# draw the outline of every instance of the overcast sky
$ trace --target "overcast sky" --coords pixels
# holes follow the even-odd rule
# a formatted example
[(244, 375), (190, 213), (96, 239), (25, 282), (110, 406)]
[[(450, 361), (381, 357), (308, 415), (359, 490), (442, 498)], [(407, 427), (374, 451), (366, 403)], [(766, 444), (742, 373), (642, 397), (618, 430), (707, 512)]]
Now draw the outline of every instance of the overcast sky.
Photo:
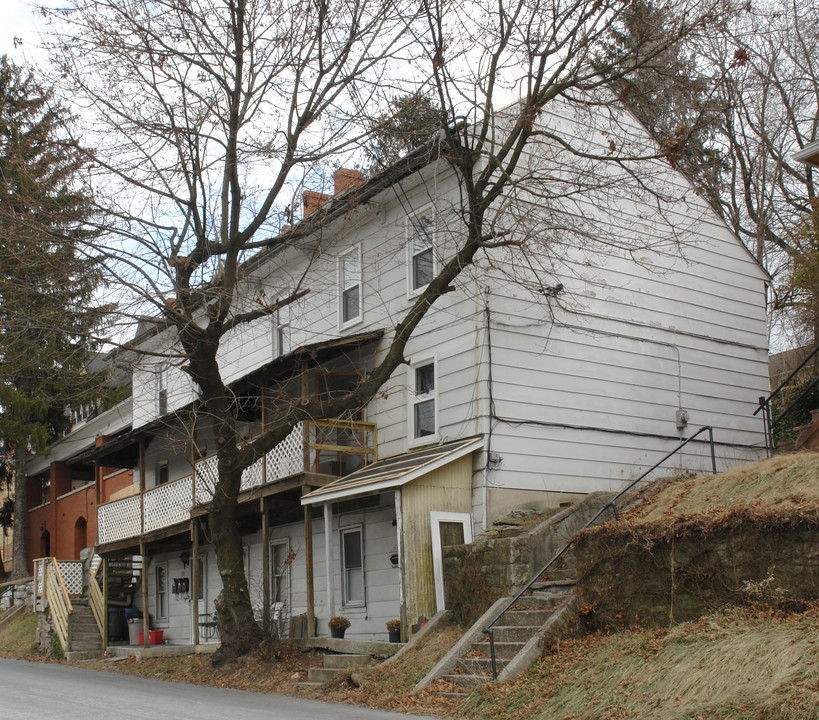
[[(2, 0), (2, 12), (0, 12), (0, 54), (6, 54), (17, 63), (34, 60), (41, 61), (43, 56), (38, 52), (39, 41), (36, 21), (38, 14), (31, 8), (26, 0)], [(21, 39), (22, 43), (15, 48), (15, 38)]]

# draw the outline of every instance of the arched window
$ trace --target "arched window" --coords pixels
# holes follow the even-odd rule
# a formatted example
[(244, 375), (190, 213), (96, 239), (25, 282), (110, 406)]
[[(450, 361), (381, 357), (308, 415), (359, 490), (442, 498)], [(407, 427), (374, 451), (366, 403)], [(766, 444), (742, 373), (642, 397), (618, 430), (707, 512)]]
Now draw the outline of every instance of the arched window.
[(74, 559), (79, 561), (81, 552), (87, 545), (87, 522), (85, 518), (81, 516), (76, 520), (74, 531)]

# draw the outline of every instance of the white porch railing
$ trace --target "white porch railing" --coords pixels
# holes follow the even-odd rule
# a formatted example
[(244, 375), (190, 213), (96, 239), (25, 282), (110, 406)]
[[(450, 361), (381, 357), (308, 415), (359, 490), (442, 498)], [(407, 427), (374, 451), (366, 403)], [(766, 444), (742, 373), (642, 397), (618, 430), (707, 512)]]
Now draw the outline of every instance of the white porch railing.
[[(216, 456), (209, 456), (196, 463), (192, 474), (148, 490), (141, 494), (100, 505), (98, 509), (98, 542), (102, 544), (135, 537), (189, 520), (191, 507), (211, 502), (218, 477)], [(320, 453), (360, 456), (364, 462), (377, 459), (377, 445), (376, 426), (371, 423), (340, 421), (319, 421), (309, 424), (308, 456), (318, 471)], [(299, 424), (271, 452), (244, 470), (240, 489), (244, 491), (307, 471), (311, 467), (305, 467), (304, 436), (303, 424)], [(327, 444), (327, 433), (336, 427), (343, 436), (334, 444)]]

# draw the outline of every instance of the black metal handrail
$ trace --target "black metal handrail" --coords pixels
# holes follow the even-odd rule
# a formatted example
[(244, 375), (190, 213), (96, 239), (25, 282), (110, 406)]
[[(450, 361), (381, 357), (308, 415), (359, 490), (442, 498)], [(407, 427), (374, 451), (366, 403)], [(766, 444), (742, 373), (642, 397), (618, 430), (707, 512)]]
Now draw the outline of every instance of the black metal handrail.
[[(666, 461), (703, 433), (708, 432), (713, 475), (717, 473), (713, 430), (712, 426), (704, 426), (666, 455), (658, 462), (623, 489), (603, 506), (581, 529), (585, 529), (593, 525), (610, 507), (614, 513), (615, 518), (620, 519), (616, 504), (619, 499), (633, 488)], [(520, 598), (574, 543), (573, 537), (537, 572), (533, 575), (529, 582), (521, 589), (487, 625), (482, 632), (489, 636), (491, 664), (493, 681), (497, 679), (496, 655), (494, 641), (494, 626), (500, 619)]]
[(757, 409), (753, 412), (753, 417), (762, 412), (766, 450), (770, 453), (774, 449), (773, 430), (798, 404), (819, 381), (819, 376), (815, 377), (797, 398), (782, 412), (773, 421), (771, 413), (771, 402), (790, 382), (799, 372), (819, 351), (819, 344), (806, 356), (796, 369), (792, 371), (768, 397), (760, 396)]

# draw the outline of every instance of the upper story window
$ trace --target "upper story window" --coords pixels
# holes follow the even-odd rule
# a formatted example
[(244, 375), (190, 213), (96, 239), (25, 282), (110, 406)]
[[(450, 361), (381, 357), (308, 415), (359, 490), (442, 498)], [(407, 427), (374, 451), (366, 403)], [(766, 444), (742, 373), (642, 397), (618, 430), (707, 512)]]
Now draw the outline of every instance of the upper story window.
[(341, 327), (361, 320), (362, 283), (361, 260), (361, 245), (356, 245), (351, 251), (339, 258), (339, 314)]
[(410, 219), (409, 226), (409, 244), (408, 283), (410, 294), (423, 290), (432, 280), (435, 274), (434, 235), (434, 215), (430, 212)]
[(168, 394), (168, 384), (167, 367), (163, 365), (159, 370), (157, 376), (157, 409), (159, 415), (163, 415), (167, 412), (168, 402), (167, 404)]
[(436, 364), (434, 359), (428, 359), (410, 366), (411, 379), (410, 408), (412, 427), (411, 442), (421, 442), (435, 439), (438, 433), (437, 416), (437, 391)]
[(167, 461), (162, 461), (157, 465), (156, 472), (156, 484), (157, 486), (165, 484), (169, 481), (169, 466)]
[(274, 320), (275, 344), (275, 350), (278, 355), (283, 355), (290, 352), (291, 348), (290, 336), (291, 314), (291, 307), (289, 304), (280, 308), (276, 311)]

